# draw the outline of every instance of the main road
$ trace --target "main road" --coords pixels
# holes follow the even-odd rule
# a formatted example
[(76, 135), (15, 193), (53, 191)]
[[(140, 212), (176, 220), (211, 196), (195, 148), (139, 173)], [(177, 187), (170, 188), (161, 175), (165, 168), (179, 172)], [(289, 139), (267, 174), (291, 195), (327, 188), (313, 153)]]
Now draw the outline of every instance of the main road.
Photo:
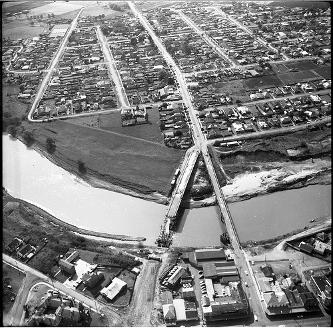
[(43, 95), (46, 90), (50, 80), (53, 72), (59, 60), (62, 55), (69, 38), (76, 26), (79, 17), (84, 8), (81, 8), (79, 12), (73, 20), (64, 37), (61, 44), (60, 45), (44, 78), (42, 82), (36, 95), (28, 116), (28, 120), (30, 121), (34, 121), (32, 117)]
[[(173, 70), (176, 76), (184, 102), (188, 109), (193, 131), (192, 135), (196, 146), (200, 149), (207, 168), (208, 173), (213, 186), (217, 201), (220, 208), (224, 223), (228, 232), (230, 240), (235, 256), (235, 262), (240, 270), (240, 275), (243, 281), (248, 283), (247, 284), (255, 289), (256, 284), (253, 280), (251, 276), (246, 275), (245, 271), (250, 271), (249, 265), (242, 250), (234, 224), (223, 194), (210, 157), (208, 151), (207, 144), (204, 135), (201, 131), (199, 121), (196, 115), (184, 77), (174, 60), (166, 50), (160, 39), (156, 36), (151, 26), (145, 17), (139, 12), (134, 4), (130, 1), (127, 2), (134, 14), (140, 21), (150, 35), (155, 44), (162, 54), (167, 63)], [(260, 318), (264, 318), (266, 317), (262, 309), (258, 304), (260, 304), (260, 300), (256, 292), (252, 291), (250, 300), (251, 308), (256, 310), (256, 315)]]

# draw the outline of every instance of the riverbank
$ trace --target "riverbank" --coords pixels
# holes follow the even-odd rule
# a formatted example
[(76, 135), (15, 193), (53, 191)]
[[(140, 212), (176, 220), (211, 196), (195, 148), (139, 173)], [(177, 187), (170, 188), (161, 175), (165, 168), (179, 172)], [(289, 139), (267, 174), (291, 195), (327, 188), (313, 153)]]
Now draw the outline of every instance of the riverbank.
[(91, 236), (103, 238), (104, 241), (111, 239), (111, 240), (115, 240), (131, 242), (143, 242), (147, 238), (141, 237), (135, 237), (123, 235), (112, 234), (101, 232), (97, 232), (84, 229), (77, 227), (76, 226), (65, 222), (59, 219), (37, 206), (33, 204), (17, 198), (13, 197), (3, 188), (3, 197), (5, 197), (7, 202), (13, 202), (24, 205), (28, 208), (35, 214), (44, 219), (48, 223), (56, 227), (67, 230), (71, 232), (79, 234), (83, 236)]
[(226, 199), (229, 203), (246, 200), (261, 195), (268, 194), (273, 192), (300, 188), (311, 185), (320, 184), (331, 184), (331, 161), (327, 159), (312, 159), (301, 163), (287, 162), (283, 163), (279, 162), (273, 162), (267, 165), (261, 167), (262, 171), (256, 173), (250, 172), (246, 172), (240, 175), (236, 175), (231, 184), (224, 186), (222, 190)]
[[(44, 145), (39, 142), (35, 142), (29, 147), (41, 155), (46, 158), (54, 164), (62, 168), (67, 171), (78, 179), (83, 181), (95, 188), (100, 188), (130, 196), (154, 202), (164, 205), (168, 203), (168, 197), (165, 196), (155, 191), (147, 189), (147, 187), (138, 185), (131, 184), (130, 182), (122, 181), (117, 180), (110, 176), (100, 174), (100, 173), (88, 168), (86, 174), (79, 174), (77, 167), (77, 162), (63, 156), (58, 151), (53, 154), (48, 153)], [(17, 139), (26, 145), (25, 141), (21, 134), (18, 134)]]

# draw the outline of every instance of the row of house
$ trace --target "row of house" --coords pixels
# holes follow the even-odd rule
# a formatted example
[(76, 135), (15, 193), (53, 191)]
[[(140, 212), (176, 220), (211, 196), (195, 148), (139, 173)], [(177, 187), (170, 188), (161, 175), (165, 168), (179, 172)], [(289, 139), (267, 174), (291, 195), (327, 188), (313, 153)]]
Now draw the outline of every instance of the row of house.
[(168, 66), (152, 40), (137, 18), (129, 14), (126, 14), (106, 21), (102, 27), (103, 32), (107, 38), (116, 63), (116, 66), (119, 72), (128, 98), (131, 105), (136, 105), (164, 100), (169, 101), (181, 99), (172, 70)]
[(29, 243), (24, 241), (18, 237), (14, 237), (12, 241), (6, 246), (6, 250), (11, 254), (15, 254), (21, 261), (26, 262), (32, 258), (36, 253), (37, 252), (37, 248)]
[(300, 279), (297, 274), (291, 275), (286, 273), (282, 275), (283, 274), (276, 275), (271, 265), (266, 264), (260, 267), (260, 270), (255, 273), (255, 278), (268, 315), (280, 315), (294, 313), (316, 312), (320, 310), (318, 306), (318, 302), (314, 295), (309, 290), (305, 284)]
[(159, 106), (160, 124), (160, 128), (164, 136), (164, 144), (170, 147), (185, 149), (189, 148), (192, 144), (192, 138), (190, 128), (188, 123), (189, 121), (187, 111), (183, 103), (164, 103)]
[(322, 117), (330, 115), (331, 111), (331, 97), (328, 95), (310, 95), (284, 100), (274, 100), (267, 102), (254, 105), (242, 105), (229, 107), (215, 106), (210, 107), (201, 111), (198, 115), (202, 130), (206, 135), (208, 139), (213, 139), (219, 137), (227, 137), (236, 134), (248, 133), (266, 130), (274, 128), (278, 128), (303, 124)]
[(30, 38), (28, 43), (23, 44), (23, 49), (17, 53), (17, 55), (11, 63), (11, 69), (18, 71), (39, 71), (47, 69), (52, 59), (60, 44), (62, 37), (60, 36), (52, 37), (49, 32), (46, 33), (42, 33), (37, 37)]
[(312, 56), (320, 56), (330, 61), (330, 8), (307, 8), (297, 7), (293, 8), (287, 7), (274, 7), (263, 4), (250, 3), (248, 4), (241, 4), (234, 7), (226, 9), (227, 13), (233, 11), (233, 15), (243, 23), (249, 25), (249, 28), (253, 30), (255, 34), (268, 42), (281, 52), (291, 58), (302, 58)]
[(34, 118), (46, 118), (100, 110), (112, 109), (117, 107), (117, 99), (113, 82), (110, 78), (108, 69), (104, 61), (102, 50), (97, 38), (96, 30), (91, 21), (87, 18), (81, 18), (78, 22), (77, 26), (70, 38), (67, 46), (59, 62), (57, 71), (53, 75), (51, 80), (44, 94), (34, 115)]
[(146, 13), (146, 16), (163, 42), (167, 50), (174, 58), (182, 71), (186, 73), (201, 70), (221, 68), (230, 66), (228, 62), (213, 50), (211, 46), (199, 35), (183, 21), (179, 14), (173, 11), (169, 8), (160, 8), (156, 9), (150, 10)]
[(204, 31), (214, 40), (219, 47), (221, 47), (228, 56), (230, 58), (239, 65), (245, 65), (258, 63), (259, 60), (269, 61), (282, 59), (280, 54), (258, 42), (252, 35), (244, 31), (238, 26), (227, 18), (214, 10), (204, 7), (197, 7), (194, 3), (192, 8), (188, 8), (183, 12), (188, 16)]

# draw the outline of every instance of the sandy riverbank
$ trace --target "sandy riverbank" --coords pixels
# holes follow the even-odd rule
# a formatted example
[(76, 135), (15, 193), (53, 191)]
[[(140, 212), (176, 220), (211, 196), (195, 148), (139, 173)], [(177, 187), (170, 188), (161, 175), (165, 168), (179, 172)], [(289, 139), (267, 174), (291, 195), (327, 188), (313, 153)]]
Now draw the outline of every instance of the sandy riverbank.
[(331, 184), (331, 161), (326, 159), (315, 159), (311, 160), (308, 160), (301, 163), (285, 162), (286, 163), (276, 162), (272, 163), (262, 171), (258, 172), (246, 172), (240, 175), (236, 175), (231, 184), (226, 185), (222, 189), (225, 197), (228, 202), (235, 202), (245, 200), (257, 196), (281, 190), (299, 188), (313, 184)]

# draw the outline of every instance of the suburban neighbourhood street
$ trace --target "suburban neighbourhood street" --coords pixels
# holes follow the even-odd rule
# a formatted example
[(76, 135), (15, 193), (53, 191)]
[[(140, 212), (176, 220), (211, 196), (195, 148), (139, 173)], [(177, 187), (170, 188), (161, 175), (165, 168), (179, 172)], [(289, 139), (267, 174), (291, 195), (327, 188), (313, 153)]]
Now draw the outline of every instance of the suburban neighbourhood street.
[[(53, 280), (42, 273), (34, 269), (23, 263), (22, 263), (3, 253), (3, 261), (14, 267), (24, 271), (26, 273), (28, 273), (44, 281), (52, 286), (58, 290), (74, 298), (78, 301), (83, 303), (83, 304), (91, 309), (96, 312), (100, 312), (105, 309), (105, 305), (100, 303), (93, 299), (89, 298), (78, 292), (65, 286), (59, 281)], [(115, 312), (114, 312), (117, 317), (119, 315)], [(110, 307), (106, 307), (110, 310)]]
[(218, 138), (209, 140), (207, 140), (207, 143), (213, 144), (216, 142), (222, 142), (237, 141), (253, 139), (259, 138), (276, 136), (281, 135), (288, 133), (300, 131), (305, 130), (311, 127), (314, 127), (325, 124), (328, 124), (332, 121), (330, 116), (310, 122), (306, 124), (291, 126), (281, 128), (272, 130), (261, 131), (257, 132), (240, 134), (222, 138)]
[(100, 26), (97, 26), (96, 31), (97, 36), (99, 41), (105, 58), (108, 64), (107, 65), (111, 76), (116, 88), (118, 97), (120, 104), (120, 106), (125, 108), (130, 106), (120, 75), (116, 67), (114, 59), (110, 49), (108, 45), (107, 40), (102, 31), (101, 30)]
[(174, 12), (178, 13), (180, 17), (200, 35), (215, 51), (217, 53), (224, 59), (228, 61), (230, 63), (231, 67), (235, 67), (237, 66), (235, 62), (229, 58), (222, 48), (212, 39), (207, 35), (205, 31), (203, 31), (188, 17), (180, 10), (178, 10)]

